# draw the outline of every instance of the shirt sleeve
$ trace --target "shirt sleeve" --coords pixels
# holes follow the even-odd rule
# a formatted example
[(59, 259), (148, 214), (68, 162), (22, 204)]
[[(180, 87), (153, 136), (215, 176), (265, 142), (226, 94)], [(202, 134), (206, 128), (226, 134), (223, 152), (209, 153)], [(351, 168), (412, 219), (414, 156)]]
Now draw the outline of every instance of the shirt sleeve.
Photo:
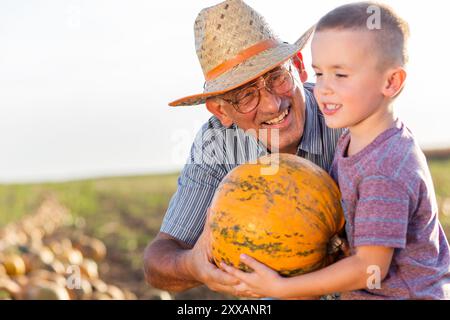
[(199, 237), (203, 229), (205, 221), (207, 209), (212, 201), (215, 191), (223, 178), (226, 174), (226, 170), (214, 158), (214, 152), (204, 152), (208, 144), (214, 144), (214, 139), (203, 137), (204, 129), (197, 136), (191, 148), (189, 159), (180, 174), (178, 182), (177, 190), (171, 199), (166, 213), (161, 226), (160, 231), (168, 234), (184, 242), (189, 245), (193, 246)]
[(194, 245), (203, 230), (206, 216), (206, 212), (212, 200), (220, 180), (216, 179), (211, 173), (212, 168), (203, 168), (202, 166), (194, 164), (187, 164), (184, 168), (178, 180), (178, 187), (170, 202), (161, 227), (160, 231), (168, 234), (190, 245)]
[(359, 198), (356, 207), (354, 225), (354, 246), (381, 246), (393, 248), (405, 248), (406, 244), (409, 215), (411, 203), (410, 196), (403, 186), (389, 177), (381, 176), (372, 176), (364, 179), (360, 184), (358, 188)]

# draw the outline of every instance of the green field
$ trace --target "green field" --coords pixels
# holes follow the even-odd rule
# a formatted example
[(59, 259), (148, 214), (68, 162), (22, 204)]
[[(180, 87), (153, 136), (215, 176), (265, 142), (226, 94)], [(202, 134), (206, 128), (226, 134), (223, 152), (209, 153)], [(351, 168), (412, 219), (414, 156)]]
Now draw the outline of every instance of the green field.
[[(139, 298), (150, 298), (150, 290), (144, 282), (142, 270), (142, 254), (145, 247), (157, 233), (169, 201), (176, 188), (177, 174), (167, 175), (109, 178), (57, 183), (9, 185), (0, 185), (0, 227), (25, 215), (33, 212), (44, 198), (50, 194), (56, 195), (60, 202), (70, 209), (76, 225), (87, 233), (104, 241), (108, 249), (109, 274), (107, 276), (111, 282), (128, 288), (137, 294)], [(445, 199), (450, 199), (450, 159), (446, 160), (435, 160), (429, 162), (439, 203), (443, 204)], [(176, 295), (176, 298), (211, 298), (218, 297), (206, 290), (202, 288)], [(441, 209), (440, 218), (448, 236), (450, 236), (450, 212), (443, 213)]]
[[(439, 160), (429, 161), (429, 164), (432, 176), (436, 194), (440, 208), (440, 220), (443, 225), (446, 232), (447, 238), (450, 238), (450, 159), (445, 160)], [(444, 209), (443, 205), (446, 200), (447, 204)]]

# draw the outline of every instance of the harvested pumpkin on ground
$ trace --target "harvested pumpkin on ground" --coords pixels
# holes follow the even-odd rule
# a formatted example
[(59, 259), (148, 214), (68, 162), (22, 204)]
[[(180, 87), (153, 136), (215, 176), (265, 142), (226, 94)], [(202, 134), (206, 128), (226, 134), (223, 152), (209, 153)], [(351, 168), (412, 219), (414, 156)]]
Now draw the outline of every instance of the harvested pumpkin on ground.
[(34, 249), (30, 252), (25, 253), (21, 255), (21, 256), (25, 263), (27, 273), (33, 270), (41, 269), (45, 269), (49, 267), (53, 263), (55, 259), (54, 255), (50, 249), (46, 247), (42, 247), (39, 249)]
[(116, 286), (112, 285), (108, 285), (108, 288), (106, 293), (110, 295), (113, 300), (124, 300), (125, 298), (124, 292)]
[(111, 296), (109, 294), (100, 292), (94, 292), (92, 295), (92, 299), (95, 300), (112, 300)]
[(98, 272), (98, 266), (96, 262), (92, 260), (87, 258), (88, 259), (84, 259), (83, 262), (80, 267), (81, 274), (91, 280), (96, 279), (97, 279), (99, 275)]
[[(59, 300), (114, 299), (137, 299), (136, 295), (129, 291), (104, 282), (101, 277), (98, 263), (106, 258), (106, 247), (102, 241), (86, 235), (79, 229), (73, 227), (68, 211), (55, 200), (50, 199), (43, 202), (35, 214), (25, 216), (20, 220), (0, 228), (0, 300), (5, 299)], [(102, 265), (101, 273), (108, 272), (108, 262)]]
[(66, 278), (64, 276), (45, 270), (34, 270), (29, 274), (27, 275), (31, 284), (43, 280), (54, 283), (62, 287), (66, 286), (67, 282)]
[(67, 288), (68, 293), (72, 300), (87, 300), (91, 298), (93, 291), (92, 285), (91, 285), (89, 281), (85, 279), (81, 279), (81, 280), (78, 287), (71, 288)]
[(21, 288), (17, 283), (10, 279), (6, 278), (1, 278), (0, 276), (0, 293), (1, 298), (0, 299), (19, 299), (21, 294)]
[(28, 276), (24, 275), (19, 275), (21, 276), (14, 276), (10, 278), (12, 280), (22, 288), (28, 285), (28, 284), (30, 280)]
[[(342, 230), (344, 225), (344, 217), (340, 202), (340, 193), (336, 184), (326, 172), (311, 162), (293, 155), (283, 154), (274, 154), (259, 159), (258, 164), (244, 164), (231, 171), (221, 182), (211, 203), (209, 225), (211, 230), (213, 258), (218, 266), (222, 261), (246, 271), (251, 271), (239, 261), (240, 254), (245, 253), (274, 269), (284, 276), (292, 276), (307, 273), (327, 266), (332, 260), (328, 252), (332, 238)], [(276, 173), (264, 175), (272, 170)]]
[(83, 256), (91, 259), (97, 262), (103, 261), (106, 256), (106, 246), (100, 240), (84, 236), (80, 238), (77, 242), (74, 243), (74, 247), (82, 252)]
[(6, 256), (3, 262), (3, 265), (6, 270), (7, 274), (11, 276), (22, 275), (26, 273), (26, 266), (24, 261), (21, 256), (20, 256), (16, 254), (11, 254)]
[(5, 267), (4, 267), (2, 263), (1, 265), (1, 259), (0, 262), (0, 277), (8, 275), (7, 274)]
[(106, 293), (108, 289), (108, 285), (103, 281), (99, 279), (94, 279), (96, 280), (92, 280), (91, 283), (95, 292), (104, 293)]
[(57, 273), (58, 274), (64, 274), (66, 273), (66, 269), (63, 263), (58, 260), (55, 259), (51, 264), (46, 267), (46, 270)]
[(33, 283), (28, 286), (24, 289), (23, 298), (26, 300), (70, 300), (69, 294), (65, 288), (58, 285), (59, 284), (47, 281), (41, 280)]

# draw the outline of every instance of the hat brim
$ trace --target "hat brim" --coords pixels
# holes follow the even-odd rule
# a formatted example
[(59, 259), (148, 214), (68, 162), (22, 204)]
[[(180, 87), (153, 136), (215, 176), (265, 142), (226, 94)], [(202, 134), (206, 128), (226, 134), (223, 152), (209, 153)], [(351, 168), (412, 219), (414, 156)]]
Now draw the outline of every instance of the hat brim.
[(277, 46), (264, 51), (242, 63), (213, 80), (206, 83), (204, 93), (192, 95), (174, 101), (169, 103), (169, 106), (189, 106), (203, 104), (209, 98), (220, 95), (239, 87), (257, 78), (291, 58), (304, 48), (314, 31), (314, 26), (309, 29), (293, 44), (281, 43)]

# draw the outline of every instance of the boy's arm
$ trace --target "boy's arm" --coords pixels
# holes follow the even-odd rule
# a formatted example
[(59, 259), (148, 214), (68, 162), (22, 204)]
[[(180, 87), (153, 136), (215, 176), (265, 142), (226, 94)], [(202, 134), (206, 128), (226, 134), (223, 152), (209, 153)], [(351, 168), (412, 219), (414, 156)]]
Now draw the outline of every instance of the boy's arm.
[(318, 271), (301, 276), (290, 278), (281, 278), (277, 296), (281, 298), (288, 298), (302, 296), (312, 296), (323, 295), (335, 292), (341, 292), (350, 291), (367, 288), (370, 285), (375, 285), (372, 280), (381, 282), (387, 275), (392, 258), (394, 250), (393, 248), (374, 246), (366, 246), (357, 248), (356, 254)]
[(356, 254), (318, 271), (303, 275), (290, 278), (283, 278), (266, 266), (249, 257), (243, 259), (243, 262), (253, 269), (254, 273), (246, 273), (231, 267), (222, 265), (225, 270), (241, 280), (241, 284), (236, 286), (236, 290), (243, 292), (283, 299), (317, 296), (338, 292), (349, 291), (366, 288), (369, 280), (375, 279), (381, 282), (387, 275), (392, 258), (394, 250), (393, 248), (374, 246), (364, 246), (356, 248)]

